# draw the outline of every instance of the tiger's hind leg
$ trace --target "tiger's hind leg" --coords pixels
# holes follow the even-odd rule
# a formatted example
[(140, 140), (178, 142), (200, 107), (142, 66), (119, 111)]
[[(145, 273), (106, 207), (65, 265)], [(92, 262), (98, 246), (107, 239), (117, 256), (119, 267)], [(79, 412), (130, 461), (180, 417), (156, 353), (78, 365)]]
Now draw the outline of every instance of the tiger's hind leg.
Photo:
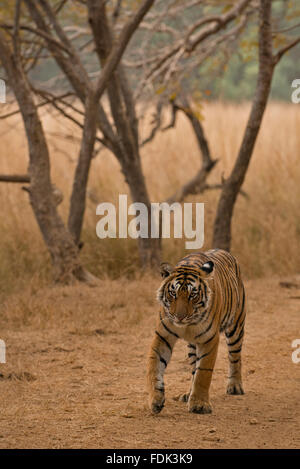
[[(192, 376), (191, 389), (192, 389), (195, 372), (196, 366), (197, 357), (196, 356), (196, 346), (192, 344), (188, 343), (188, 358), (189, 364), (192, 368)], [(188, 402), (190, 394), (190, 390), (186, 393), (182, 394), (177, 397), (177, 400), (186, 403)]]
[(245, 313), (244, 308), (244, 300), (242, 306), (242, 307), (238, 314), (238, 317), (235, 323), (229, 328), (225, 330), (226, 341), (228, 348), (229, 368), (229, 372), (227, 390), (227, 394), (236, 395), (240, 395), (244, 394), (242, 382), (241, 367), (241, 355), (244, 332)]

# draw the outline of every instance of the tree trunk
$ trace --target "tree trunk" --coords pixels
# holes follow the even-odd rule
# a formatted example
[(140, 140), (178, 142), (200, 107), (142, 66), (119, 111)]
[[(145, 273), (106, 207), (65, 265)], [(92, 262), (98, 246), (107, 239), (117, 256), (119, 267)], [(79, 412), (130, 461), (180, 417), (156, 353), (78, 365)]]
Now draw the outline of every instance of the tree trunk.
[[(114, 152), (120, 164), (131, 194), (132, 201), (145, 204), (148, 209), (148, 224), (149, 238), (138, 238), (140, 260), (143, 268), (153, 267), (157, 266), (160, 260), (160, 239), (151, 239), (151, 230), (150, 201), (142, 169), (139, 148), (137, 121), (134, 105), (130, 89), (127, 82), (126, 76), (121, 64), (120, 64), (112, 75), (110, 80), (107, 86), (107, 90), (111, 112), (119, 139), (119, 149)], [(113, 43), (112, 33), (107, 19), (105, 2), (99, 2), (95, 0), (88, 0), (89, 20), (93, 33), (97, 52), (101, 66), (104, 67)]]
[[(107, 85), (114, 126), (112, 126), (107, 115), (100, 102), (98, 102), (97, 127), (102, 131), (105, 144), (115, 155), (120, 163), (127, 182), (134, 185), (134, 188), (130, 187), (131, 195), (135, 194), (138, 180), (143, 187), (141, 191), (144, 195), (144, 200), (133, 199), (134, 202), (142, 202), (150, 205), (140, 162), (137, 122), (131, 91), (127, 83), (125, 74), (120, 65), (112, 75)], [(47, 46), (53, 57), (70, 82), (80, 100), (85, 104), (88, 92), (93, 88), (89, 77), (75, 49), (57, 20), (49, 4), (41, 0), (41, 4), (61, 43), (68, 51), (68, 56), (63, 53), (56, 40), (47, 40)], [(109, 62), (109, 58), (113, 48), (113, 43), (105, 9), (106, 2), (102, 0), (88, 0), (87, 4), (90, 23), (94, 37), (96, 49), (102, 66), (102, 74)], [(127, 22), (118, 39), (122, 38), (121, 48), (114, 60), (114, 67), (118, 67), (116, 61), (120, 59), (120, 51), (127, 43), (137, 26), (154, 2), (153, 0), (145, 0), (132, 19)], [(36, 4), (33, 0), (24, 0), (32, 18), (40, 30), (45, 31), (49, 38), (53, 37), (52, 32)], [(139, 239), (142, 264), (158, 257), (157, 240), (149, 240)], [(81, 223), (82, 203), (80, 208), (75, 208), (76, 189), (77, 183), (74, 184), (74, 197), (69, 218), (69, 224), (73, 233), (78, 232)], [(85, 166), (84, 173), (80, 178), (85, 183), (88, 171), (86, 158), (83, 162), (79, 160), (78, 165)], [(77, 234), (74, 239), (79, 239)]]
[(91, 162), (93, 155), (96, 133), (98, 106), (94, 98), (94, 94), (90, 92), (88, 95), (86, 100), (84, 126), (79, 157), (75, 173), (73, 184), (68, 222), (68, 228), (77, 246), (79, 245), (86, 203), (86, 190)]
[(134, 165), (131, 161), (129, 169), (126, 164), (122, 165), (122, 170), (125, 176), (126, 181), (128, 184), (130, 191), (131, 198), (134, 203), (142, 203), (148, 208), (148, 238), (138, 238), (138, 246), (141, 265), (143, 269), (153, 268), (157, 268), (160, 262), (161, 256), (161, 238), (151, 238), (151, 206), (145, 183), (140, 161), (138, 159)]
[(239, 153), (233, 169), (229, 177), (224, 183), (218, 205), (214, 224), (213, 243), (213, 247), (224, 249), (229, 251), (231, 244), (231, 225), (234, 208), (237, 196), (244, 181), (247, 170), (249, 165), (266, 106), (270, 90), (274, 67), (272, 51), (271, 9), (271, 0), (261, 0), (260, 4), (259, 15), (260, 24), (259, 27), (259, 69), (255, 95), (251, 111)]
[(7, 73), (10, 84), (12, 87), (20, 108), (27, 136), (29, 147), (29, 168), (30, 186), (28, 190), (30, 197), (30, 202), (43, 237), (50, 253), (53, 263), (55, 280), (68, 283), (76, 277), (84, 277), (84, 272), (79, 262), (78, 255), (78, 249), (74, 243), (70, 234), (66, 229), (60, 217), (57, 212), (50, 177), (50, 165), (48, 149), (43, 130), (27, 79), (24, 74), (21, 66), (8, 45), (4, 36), (0, 33), (0, 59)]

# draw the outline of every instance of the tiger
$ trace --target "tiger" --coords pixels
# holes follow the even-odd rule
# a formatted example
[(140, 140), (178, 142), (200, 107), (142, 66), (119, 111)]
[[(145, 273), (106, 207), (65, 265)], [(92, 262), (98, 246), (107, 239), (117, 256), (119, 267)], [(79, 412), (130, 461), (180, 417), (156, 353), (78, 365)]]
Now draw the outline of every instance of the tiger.
[(192, 413), (207, 414), (212, 412), (212, 408), (209, 398), (209, 390), (215, 363), (217, 355), (220, 333), (224, 332), (228, 349), (229, 371), (227, 390), (227, 394), (236, 395), (244, 394), (241, 371), (241, 355), (246, 314), (246, 305), (245, 290), (239, 265), (234, 256), (222, 249), (214, 249), (204, 252), (197, 252), (187, 255), (173, 267), (167, 263), (161, 264), (161, 273), (163, 280), (157, 292), (157, 300), (161, 306), (157, 321), (157, 325), (148, 356), (147, 375), (149, 406), (152, 413), (157, 414), (163, 409), (165, 402), (164, 373), (171, 357), (174, 346), (178, 339), (184, 339), (188, 344), (188, 359), (192, 369), (192, 377), (190, 391), (180, 396), (179, 400), (188, 404), (188, 411)]

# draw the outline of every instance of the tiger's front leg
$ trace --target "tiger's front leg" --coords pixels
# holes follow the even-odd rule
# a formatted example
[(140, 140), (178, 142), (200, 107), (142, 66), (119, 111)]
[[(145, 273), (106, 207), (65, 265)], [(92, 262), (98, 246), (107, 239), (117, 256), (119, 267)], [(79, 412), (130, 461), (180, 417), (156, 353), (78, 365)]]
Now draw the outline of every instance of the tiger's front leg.
[[(188, 346), (188, 360), (192, 370), (191, 389), (193, 385), (193, 383), (194, 377), (196, 369), (196, 346), (193, 344), (189, 343)], [(183, 394), (181, 394), (174, 400), (178, 400), (182, 402), (187, 403), (188, 402), (191, 391), (190, 389), (189, 391)]]
[(164, 374), (171, 357), (173, 348), (177, 339), (177, 336), (169, 334), (163, 326), (162, 322), (160, 322), (155, 332), (155, 335), (151, 344), (148, 360), (147, 375), (149, 398), (149, 406), (151, 411), (156, 414), (160, 412), (164, 406), (165, 399), (164, 380)]
[(209, 391), (214, 367), (217, 355), (219, 339), (219, 335), (216, 334), (215, 338), (206, 345), (197, 345), (196, 350), (197, 355), (195, 372), (190, 395), (188, 402), (188, 406), (189, 412), (204, 414), (213, 412), (209, 399)]

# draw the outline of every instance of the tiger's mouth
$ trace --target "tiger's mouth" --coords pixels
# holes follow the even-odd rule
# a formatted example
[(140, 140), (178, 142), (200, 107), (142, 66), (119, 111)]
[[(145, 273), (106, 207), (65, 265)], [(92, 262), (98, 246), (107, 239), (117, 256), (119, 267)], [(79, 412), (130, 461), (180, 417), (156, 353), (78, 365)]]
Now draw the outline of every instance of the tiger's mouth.
[(181, 318), (178, 317), (173, 315), (169, 312), (167, 310), (167, 316), (170, 320), (170, 321), (179, 326), (182, 326), (187, 325), (193, 321), (193, 316), (188, 316)]
[(168, 318), (171, 322), (177, 326), (184, 326), (196, 324), (202, 320), (205, 316), (207, 310), (206, 309), (202, 310), (195, 310), (193, 314), (189, 316), (187, 316), (180, 318), (171, 314), (170, 311), (166, 310), (165, 311)]

